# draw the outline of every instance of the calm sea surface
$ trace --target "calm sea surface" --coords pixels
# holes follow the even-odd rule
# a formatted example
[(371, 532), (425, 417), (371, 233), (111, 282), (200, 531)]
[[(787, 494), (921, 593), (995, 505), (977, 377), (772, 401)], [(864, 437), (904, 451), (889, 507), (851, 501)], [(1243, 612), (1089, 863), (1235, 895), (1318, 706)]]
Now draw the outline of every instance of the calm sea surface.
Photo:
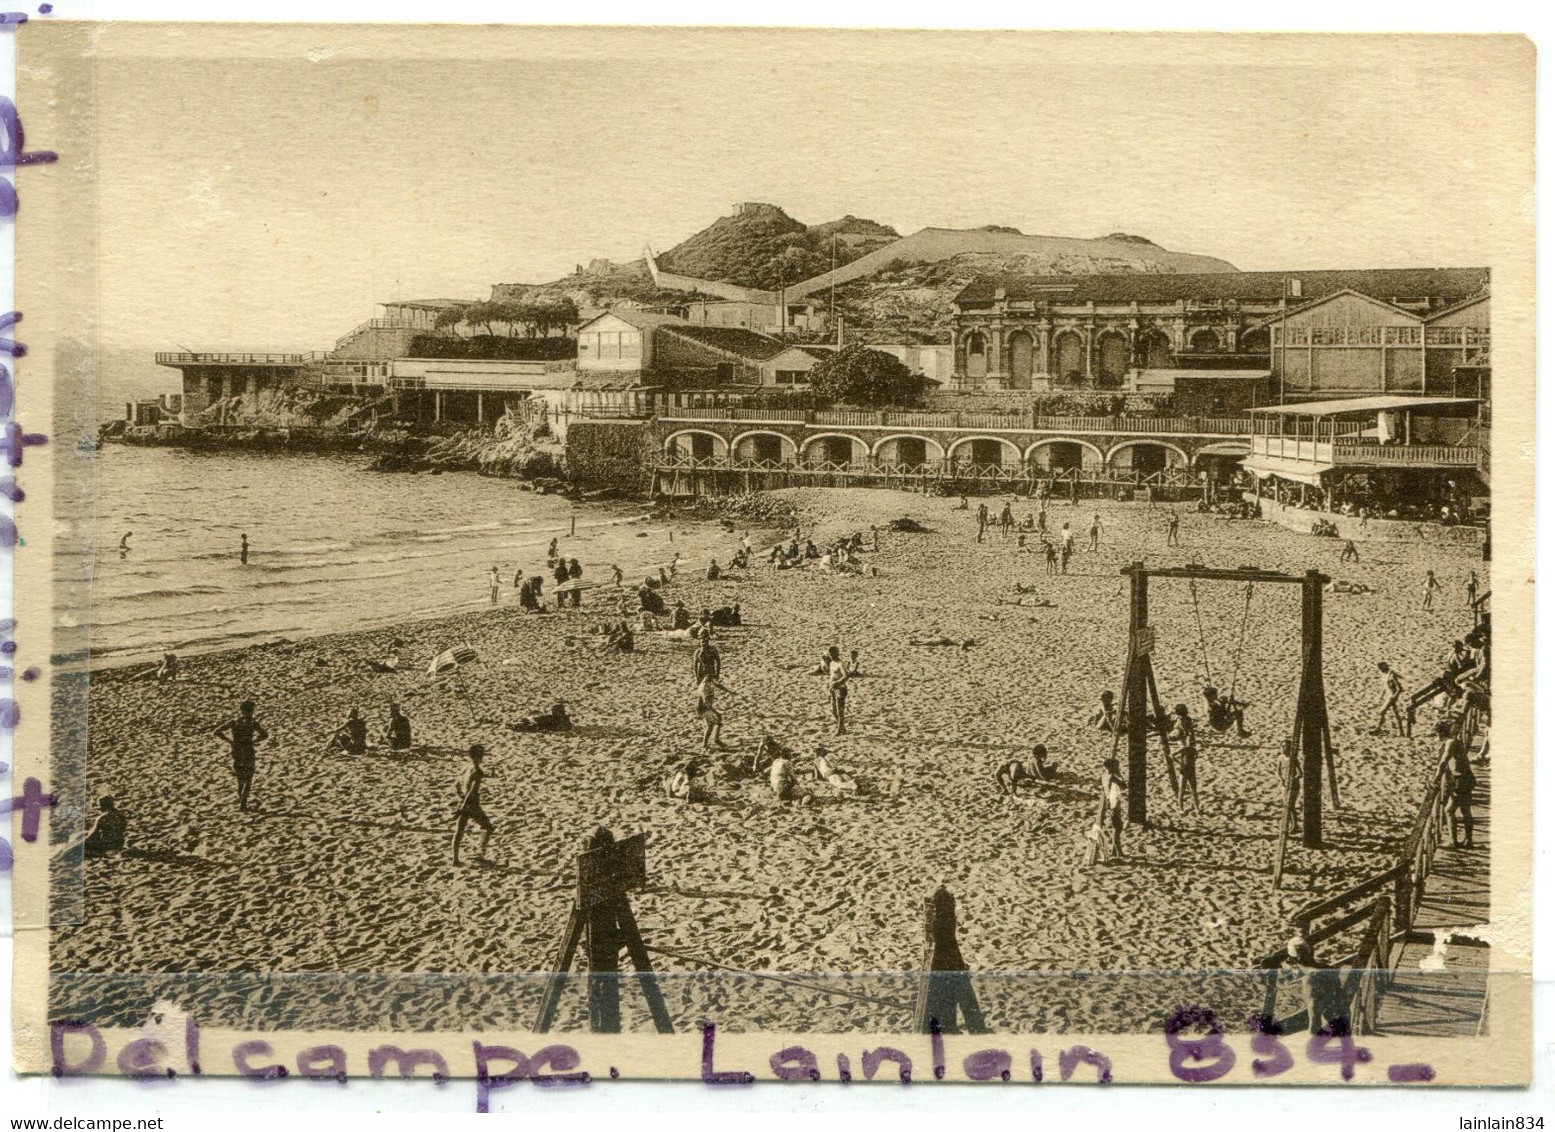
[[(56, 550), (56, 576), (90, 581), (90, 608), (60, 608), (60, 625), (87, 625), (92, 663), (237, 644), (248, 640), (378, 625), (489, 605), (488, 573), (495, 563), (503, 573), (502, 603), (514, 603), (513, 572), (543, 568), (547, 544), (554, 536), (586, 565), (586, 577), (608, 577), (608, 563), (618, 560), (631, 577), (665, 544), (664, 531), (633, 543), (635, 533), (647, 529), (633, 509), (576, 508), (569, 500), (521, 491), (515, 482), (462, 473), (405, 475), (369, 472), (361, 457), (214, 455), (107, 444), (83, 465), (73, 513), (57, 496), (59, 517), (77, 519), (78, 546)], [(240, 536), (248, 534), (249, 565), (239, 563)], [(120, 538), (129, 531), (129, 553), (120, 553)], [(578, 537), (567, 537), (575, 513)]]

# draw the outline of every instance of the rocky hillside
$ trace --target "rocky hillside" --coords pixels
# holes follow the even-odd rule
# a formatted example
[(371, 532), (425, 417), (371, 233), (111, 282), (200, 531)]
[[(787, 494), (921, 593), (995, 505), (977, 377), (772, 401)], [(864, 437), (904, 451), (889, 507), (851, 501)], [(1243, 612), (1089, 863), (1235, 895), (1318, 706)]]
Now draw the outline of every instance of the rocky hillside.
[[(807, 226), (774, 205), (748, 204), (658, 256), (658, 266), (665, 272), (771, 290), (784, 285), (790, 298), (808, 296), (826, 301), (835, 285), (839, 310), (850, 329), (868, 340), (948, 340), (952, 297), (979, 273), (1084, 274), (1135, 272), (1210, 272), (1238, 270), (1223, 259), (1165, 249), (1141, 235), (1118, 232), (1097, 238), (1028, 235), (1006, 225), (990, 224), (974, 229), (925, 228), (903, 238), (885, 224), (854, 216)], [(625, 264), (596, 259), (570, 276), (540, 286), (496, 285), (493, 299), (530, 300), (570, 296), (585, 313), (625, 300), (654, 305), (683, 302), (694, 294), (656, 288), (643, 260)], [(834, 241), (837, 269), (832, 270)]]
[(895, 230), (871, 220), (850, 216), (810, 227), (792, 218), (776, 205), (752, 204), (743, 206), (735, 215), (720, 217), (712, 225), (658, 256), (659, 268), (669, 272), (770, 290), (802, 281), (827, 271), (833, 266), (833, 236), (837, 265), (847, 263), (900, 239)]

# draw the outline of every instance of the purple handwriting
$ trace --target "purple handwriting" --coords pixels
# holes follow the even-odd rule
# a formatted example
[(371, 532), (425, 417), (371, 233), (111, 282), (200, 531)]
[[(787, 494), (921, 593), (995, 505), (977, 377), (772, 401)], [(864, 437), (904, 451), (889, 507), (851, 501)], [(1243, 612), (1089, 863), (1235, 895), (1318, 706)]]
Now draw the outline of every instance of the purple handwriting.
[[(10, 99), (0, 96), (0, 168), (13, 169), (28, 165), (55, 163), (59, 156), (51, 151), (26, 151), (23, 126), (15, 105)], [(10, 218), (16, 216), (19, 206), (19, 195), (9, 178), (0, 176), (0, 218)], [(9, 24), (24, 21), (26, 15), (18, 13), (2, 13), (0, 23)], [(12, 19), (19, 14), (22, 20)]]
[[(555, 1042), (528, 1054), (514, 1045), (472, 1041), (477, 1113), (489, 1112), (492, 1093), (527, 1082), (539, 1088), (582, 1087), (600, 1079), (582, 1067), (582, 1056), (574, 1046)], [(1185, 1007), (1169, 1017), (1165, 1031), (1169, 1069), (1176, 1080), (1203, 1084), (1229, 1075), (1239, 1059), (1217, 1017), (1204, 1008)], [(340, 1045), (322, 1044), (302, 1049), (287, 1064), (266, 1039), (252, 1038), (237, 1043), (229, 1053), (237, 1075), (256, 1081), (277, 1081), (288, 1078), (348, 1080), (348, 1053)], [(110, 1054), (108, 1039), (98, 1027), (85, 1021), (60, 1021), (50, 1025), (51, 1072), (57, 1077), (103, 1073)], [(947, 1058), (942, 1034), (931, 1033), (924, 1048), (880, 1046), (860, 1051), (859, 1068), (862, 1079), (913, 1083), (915, 1065), (925, 1062), (926, 1079), (946, 1080)], [(439, 1086), (451, 1080), (449, 1059), (438, 1049), (384, 1044), (367, 1051), (366, 1076), (430, 1079)], [(142, 1081), (176, 1078), (168, 1040), (140, 1035), (124, 1043), (113, 1057), (119, 1074)], [(1340, 1026), (1310, 1036), (1300, 1048), (1312, 1064), (1338, 1066), (1341, 1080), (1352, 1081), (1356, 1065), (1371, 1062), (1373, 1055)], [(1269, 1079), (1293, 1067), (1296, 1058), (1266, 1022), (1254, 1021), (1251, 1028), (1254, 1078)], [(1080, 1043), (1058, 1051), (1058, 1079), (1113, 1082), (1113, 1062), (1105, 1054)], [(770, 1055), (766, 1067), (774, 1081), (820, 1081), (826, 1076), (817, 1053), (802, 1045), (790, 1045)], [(961, 1079), (983, 1082), (1015, 1080), (1016, 1056), (1007, 1049), (991, 1045), (960, 1058)], [(707, 1023), (701, 1029), (700, 1081), (709, 1086), (749, 1086), (759, 1079), (749, 1068), (718, 1067), (715, 1024)], [(201, 1032), (196, 1020), (185, 1019), (181, 1061), (189, 1074), (201, 1075)], [(1433, 1081), (1435, 1069), (1419, 1062), (1388, 1066), (1388, 1080), (1395, 1084)], [(1032, 1047), (1021, 1060), (1033, 1083), (1044, 1082), (1044, 1063), (1040, 1051)], [(836, 1080), (846, 1083), (856, 1080), (848, 1053), (836, 1053)], [(622, 1073), (611, 1065), (606, 1079), (619, 1079)]]

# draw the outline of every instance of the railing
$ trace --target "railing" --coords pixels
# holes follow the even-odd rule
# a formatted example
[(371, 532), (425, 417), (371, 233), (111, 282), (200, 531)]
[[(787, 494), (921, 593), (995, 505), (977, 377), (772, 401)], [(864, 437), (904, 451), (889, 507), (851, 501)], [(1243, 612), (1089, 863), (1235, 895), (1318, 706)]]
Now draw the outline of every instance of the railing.
[[(1445, 765), (1437, 766), (1395, 866), (1344, 891), (1298, 909), (1289, 922), (1314, 945), (1364, 923), (1368, 924), (1354, 951), (1328, 966), (1351, 968), (1351, 981), (1345, 988), (1350, 1026), (1357, 1035), (1374, 1032), (1378, 999), (1392, 980), (1392, 945), (1411, 929), (1421, 905), (1447, 818), (1451, 783)], [(1259, 967), (1269, 972), (1262, 1014), (1275, 1019), (1280, 972), (1285, 953), (1277, 952), (1260, 961)], [(1466, 708), (1454, 725), (1457, 739), (1470, 749), (1482, 721), (1473, 708)], [(1313, 923), (1375, 893), (1380, 893), (1374, 901), (1314, 930)]]
[(1250, 434), (1249, 422), (1243, 418), (1202, 417), (1054, 416), (999, 412), (826, 410), (741, 408), (721, 407), (665, 408), (658, 415), (665, 422), (704, 421), (796, 423), (831, 427), (963, 429), (1029, 433), (1034, 432), (1092, 433), (1119, 435), (1218, 435), (1245, 437)]
[(1148, 473), (1118, 468), (1093, 467), (1045, 470), (1019, 463), (983, 464), (949, 460), (911, 464), (872, 459), (836, 463), (817, 459), (776, 461), (726, 456), (694, 456), (678, 451), (660, 453), (653, 466), (657, 472), (770, 472), (839, 475), (878, 478), (908, 477), (949, 481), (962, 479), (993, 480), (1003, 483), (1036, 485), (1046, 483), (1055, 488), (1077, 485), (1198, 490), (1201, 486), (1183, 469), (1170, 468)]
[(1391, 465), (1440, 465), (1478, 467), (1483, 449), (1475, 446), (1421, 445), (1387, 445), (1367, 444), (1348, 441), (1333, 443), (1332, 448), (1332, 463), (1357, 463)]
[(403, 319), (385, 318), (381, 317), (367, 320), (336, 340), (337, 348), (341, 346), (357, 335), (366, 331), (376, 329), (416, 329), (413, 324)]
[(155, 363), (162, 365), (210, 364), (215, 365), (301, 365), (306, 359), (304, 355), (291, 353), (218, 353), (164, 352), (156, 352)]

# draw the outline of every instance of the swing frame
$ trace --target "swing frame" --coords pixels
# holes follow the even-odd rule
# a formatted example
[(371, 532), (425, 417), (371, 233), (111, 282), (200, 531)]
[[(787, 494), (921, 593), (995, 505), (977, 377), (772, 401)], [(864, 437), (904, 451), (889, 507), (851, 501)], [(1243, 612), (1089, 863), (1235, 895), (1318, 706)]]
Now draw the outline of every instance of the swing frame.
[[(1302, 844), (1309, 849), (1322, 849), (1323, 783), (1325, 764), (1333, 807), (1340, 808), (1322, 668), (1322, 620), (1324, 587), (1330, 579), (1314, 568), (1301, 575), (1252, 568), (1220, 569), (1196, 565), (1152, 568), (1137, 560), (1120, 571), (1130, 579), (1128, 656), (1119, 713), (1126, 725), (1114, 737), (1114, 752), (1123, 733), (1128, 741), (1128, 821), (1147, 827), (1147, 761), (1150, 729), (1159, 733), (1169, 778), (1175, 789), (1177, 776), (1170, 743), (1159, 723), (1166, 717), (1158, 695), (1150, 657), (1155, 645), (1155, 630), (1149, 621), (1149, 583), (1151, 578), (1186, 579), (1194, 586), (1199, 581), (1225, 581), (1300, 585), (1302, 589), (1300, 680), (1290, 741), (1297, 752), (1300, 766)], [(1280, 819), (1284, 830), (1286, 815), (1282, 806)]]

